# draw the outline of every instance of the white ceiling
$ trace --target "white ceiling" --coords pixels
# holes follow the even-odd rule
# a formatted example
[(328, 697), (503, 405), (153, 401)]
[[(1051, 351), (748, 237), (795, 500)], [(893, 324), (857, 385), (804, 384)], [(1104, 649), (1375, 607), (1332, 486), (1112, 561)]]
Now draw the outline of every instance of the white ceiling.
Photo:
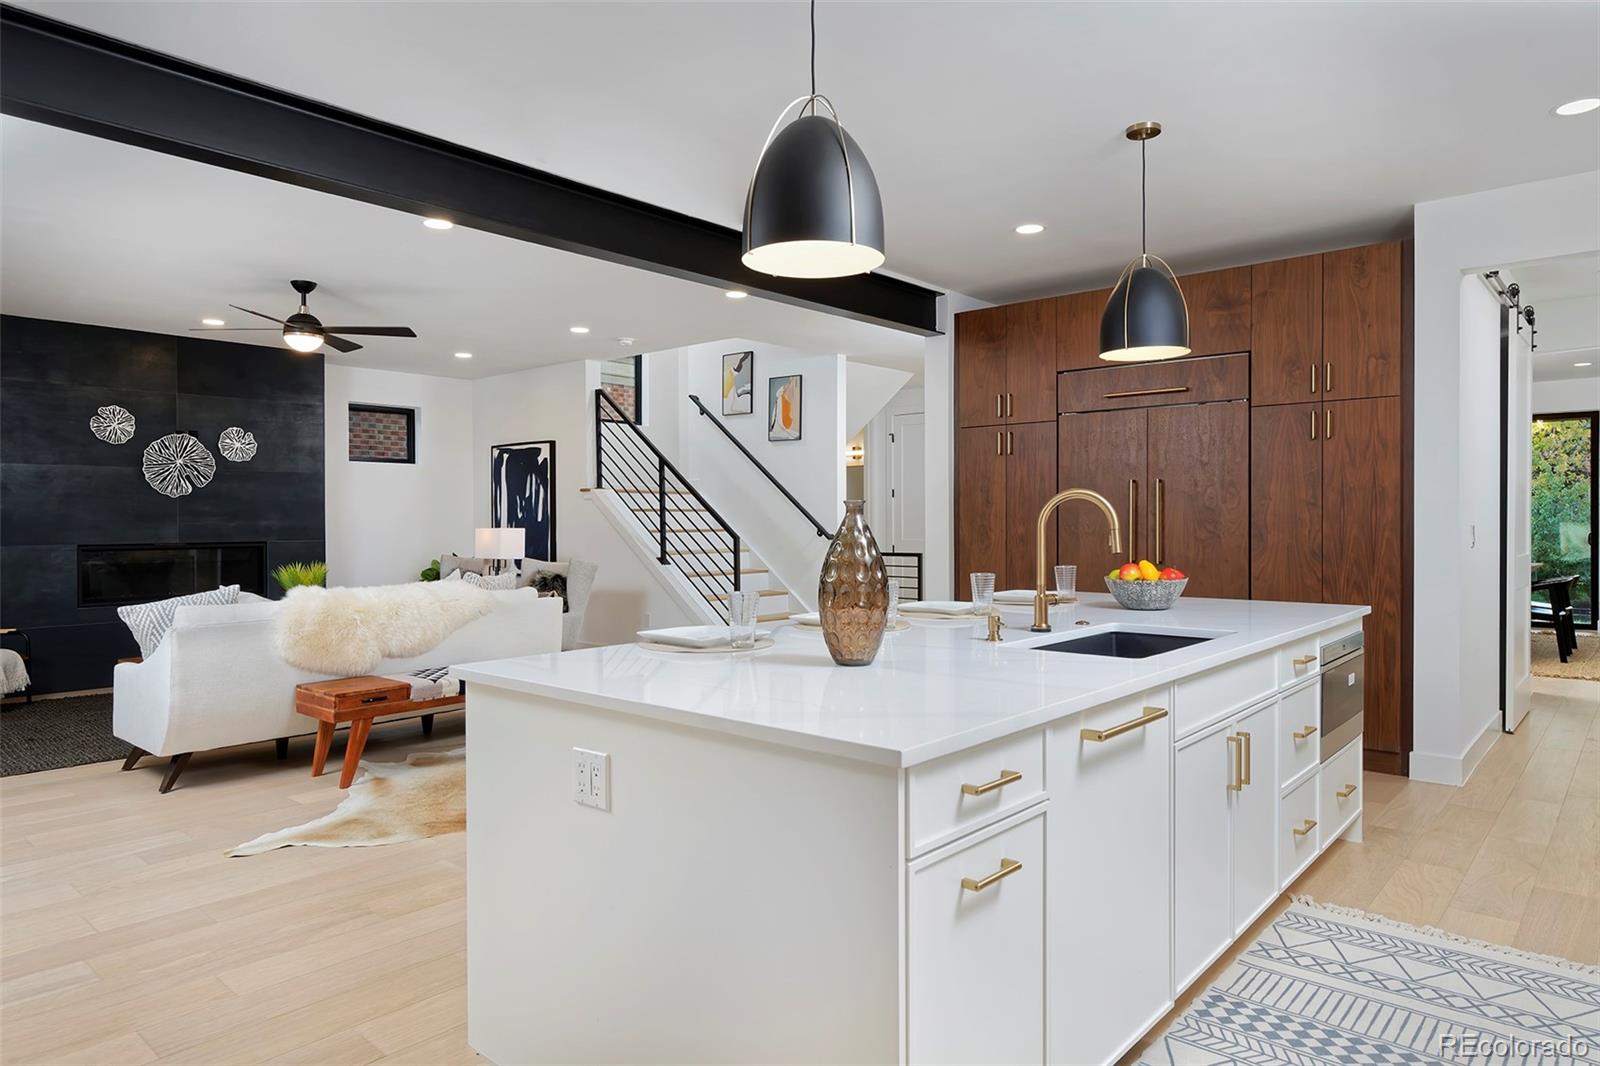
[[(1557, 119), (1549, 108), (1575, 97), (1600, 95), (1600, 6), (1593, 3), (828, 3), (819, 5), (818, 80), (874, 164), (886, 206), (888, 270), (986, 299), (1010, 299), (1106, 282), (1138, 244), (1138, 157), (1120, 131), (1132, 120), (1159, 119), (1167, 130), (1150, 148), (1151, 245), (1181, 272), (1398, 234), (1416, 202), (1600, 167), (1600, 113)], [(779, 108), (806, 89), (806, 7), (801, 3), (383, 3), (294, 2), (172, 3), (49, 3), (27, 0), (24, 5), (94, 29), (723, 224), (736, 225), (754, 156)], [(1025, 220), (1047, 224), (1044, 235), (1020, 239), (1011, 230)]]
[[(411, 325), (418, 339), (361, 338), (365, 348), (348, 356), (326, 351), (335, 363), (458, 377), (481, 377), (548, 363), (624, 355), (742, 336), (920, 373), (923, 338), (763, 299), (729, 300), (723, 290), (459, 227), (443, 233), (425, 228), (416, 216), (8, 117), (0, 120), (0, 234), (0, 308), (4, 313), (178, 334), (214, 315), (232, 326), (272, 326), (227, 307), (234, 303), (282, 318), (297, 307), (290, 277), (317, 281), (310, 309), (328, 325)], [(200, 334), (245, 343), (281, 345), (280, 335), (266, 332)], [(573, 324), (592, 329), (581, 337), (568, 332)]]
[(1535, 381), (1589, 380), (1600, 378), (1600, 252), (1527, 262), (1508, 267), (1504, 273), (1519, 283), (1521, 302), (1534, 308), (1539, 344), (1533, 355)]

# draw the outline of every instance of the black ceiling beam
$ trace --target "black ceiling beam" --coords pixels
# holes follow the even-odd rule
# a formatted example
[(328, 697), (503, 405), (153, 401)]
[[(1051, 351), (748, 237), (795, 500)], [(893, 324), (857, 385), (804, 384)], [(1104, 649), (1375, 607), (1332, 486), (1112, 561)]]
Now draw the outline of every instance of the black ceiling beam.
[(407, 212), (443, 216), (475, 229), (698, 282), (759, 293), (791, 304), (926, 335), (936, 334), (938, 292), (880, 274), (816, 281), (767, 277), (742, 266), (740, 232), (178, 59), (11, 6), (0, 4), (0, 111), (14, 116)]

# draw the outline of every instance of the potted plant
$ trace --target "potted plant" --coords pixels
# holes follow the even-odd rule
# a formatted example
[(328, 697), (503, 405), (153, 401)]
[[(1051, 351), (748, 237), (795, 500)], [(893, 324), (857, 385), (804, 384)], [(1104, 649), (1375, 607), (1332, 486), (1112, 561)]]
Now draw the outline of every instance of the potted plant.
[(297, 586), (306, 585), (322, 586), (326, 584), (328, 569), (327, 563), (320, 561), (300, 563), (285, 563), (272, 570), (272, 576), (285, 591)]

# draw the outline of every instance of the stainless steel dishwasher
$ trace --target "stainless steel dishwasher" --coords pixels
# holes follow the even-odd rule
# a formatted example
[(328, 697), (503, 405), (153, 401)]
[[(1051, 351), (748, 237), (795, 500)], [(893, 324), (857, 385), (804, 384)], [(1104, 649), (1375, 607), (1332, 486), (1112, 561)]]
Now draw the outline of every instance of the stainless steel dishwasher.
[(1358, 631), (1345, 637), (1323, 644), (1319, 650), (1321, 686), (1320, 701), (1320, 761), (1325, 762), (1363, 732), (1364, 699), (1364, 634)]

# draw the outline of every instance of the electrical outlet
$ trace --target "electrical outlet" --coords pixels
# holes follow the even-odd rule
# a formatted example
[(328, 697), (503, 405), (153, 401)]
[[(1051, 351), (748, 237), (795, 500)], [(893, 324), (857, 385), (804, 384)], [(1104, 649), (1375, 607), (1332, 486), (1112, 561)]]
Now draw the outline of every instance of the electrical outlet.
[(609, 754), (574, 747), (574, 757), (574, 799), (576, 803), (605, 811), (610, 810), (609, 783)]

